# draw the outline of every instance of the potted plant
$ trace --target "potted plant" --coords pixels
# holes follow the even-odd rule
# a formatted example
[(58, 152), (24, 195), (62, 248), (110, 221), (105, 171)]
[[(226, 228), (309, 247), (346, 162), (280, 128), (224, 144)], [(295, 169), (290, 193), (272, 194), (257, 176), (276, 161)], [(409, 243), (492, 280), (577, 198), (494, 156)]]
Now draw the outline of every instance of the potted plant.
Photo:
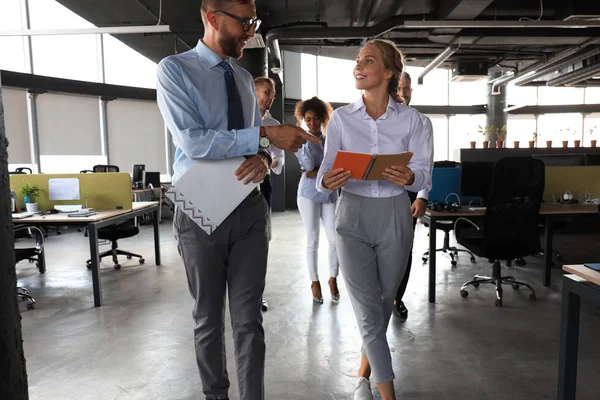
[(504, 146), (504, 140), (505, 142), (507, 132), (506, 125), (501, 128), (496, 128), (497, 144), (497, 148), (503, 148)]
[(535, 148), (535, 146), (537, 139), (538, 133), (534, 131), (533, 133), (532, 140), (529, 141), (529, 148)]
[[(563, 148), (567, 148), (569, 143), (569, 141), (567, 140), (562, 140)], [(568, 136), (571, 132), (570, 128), (566, 128), (565, 130), (567, 135)], [(560, 129), (559, 131), (561, 135), (562, 138), (563, 136), (562, 134), (563, 130), (564, 129)]]
[[(546, 140), (546, 144), (547, 148), (551, 148), (552, 146), (552, 140)], [(537, 139), (540, 140), (538, 139), (544, 135), (541, 133), (537, 133)]]
[(24, 198), (24, 202), (28, 213), (29, 212), (37, 212), (39, 209), (38, 203), (35, 201), (37, 197), (41, 193), (41, 189), (37, 185), (31, 184), (25, 181), (21, 186), (21, 194)]
[[(580, 147), (581, 141), (580, 139), (574, 139), (574, 146), (575, 148), (579, 148)], [(573, 130), (573, 132), (572, 133), (575, 138), (577, 137), (577, 130)]]
[[(593, 137), (595, 134), (597, 126), (595, 126), (591, 128), (589, 132), (591, 137)], [(596, 139), (592, 139), (590, 142), (591, 147), (596, 147), (597, 140)]]
[(475, 140), (471, 140), (473, 139), (472, 134), (470, 131), (468, 134), (467, 132), (467, 136), (471, 139), (470, 142), (470, 147), (471, 149), (475, 149), (476, 147), (476, 142)]
[(478, 125), (478, 132), (482, 135), (484, 136), (483, 147), (483, 148), (487, 148), (489, 147), (488, 132), (488, 127), (484, 127), (480, 125)]

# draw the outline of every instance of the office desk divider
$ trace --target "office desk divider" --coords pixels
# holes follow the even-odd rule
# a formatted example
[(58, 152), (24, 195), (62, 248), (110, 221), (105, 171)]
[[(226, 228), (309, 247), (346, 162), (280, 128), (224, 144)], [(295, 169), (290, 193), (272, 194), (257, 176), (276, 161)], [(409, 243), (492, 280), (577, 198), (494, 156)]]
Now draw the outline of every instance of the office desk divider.
[[(56, 205), (72, 205), (79, 204), (85, 207), (92, 208), (97, 210), (132, 209), (132, 199), (131, 178), (129, 173), (95, 173), (93, 174), (15, 174), (10, 176), (10, 188), (16, 192), (18, 199), (17, 206), (20, 210), (25, 208), (23, 198), (20, 194), (21, 185), (25, 182), (38, 185), (42, 192), (35, 200), (39, 203), (39, 211), (51, 210)], [(49, 200), (49, 179), (60, 179), (63, 178), (79, 178), (80, 200)]]
[(600, 196), (600, 166), (593, 166), (547, 166), (545, 176), (545, 189), (543, 197), (544, 202), (549, 203), (553, 203), (552, 194), (555, 198), (562, 197), (566, 190), (570, 191), (574, 199), (578, 200), (582, 193), (587, 192), (593, 195)]

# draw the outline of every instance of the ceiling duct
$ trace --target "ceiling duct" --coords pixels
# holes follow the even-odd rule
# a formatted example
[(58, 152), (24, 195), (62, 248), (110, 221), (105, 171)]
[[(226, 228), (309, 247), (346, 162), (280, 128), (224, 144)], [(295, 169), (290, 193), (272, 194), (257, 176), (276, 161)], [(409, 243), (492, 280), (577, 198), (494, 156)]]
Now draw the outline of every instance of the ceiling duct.
[(539, 68), (532, 74), (526, 75), (528, 76), (523, 76), (515, 80), (515, 85), (522, 86), (526, 84), (531, 82), (539, 77), (543, 76), (566, 67), (582, 61), (594, 56), (600, 54), (600, 46), (584, 51), (573, 57), (568, 57), (568, 58), (557, 63), (552, 63), (545, 67)]
[(444, 50), (429, 64), (424, 68), (423, 72), (419, 75), (418, 80), (418, 84), (421, 85), (423, 84), (423, 78), (431, 71), (436, 68), (444, 62), (451, 56), (459, 49), (460, 45), (452, 44)]
[(592, 78), (600, 72), (600, 62), (583, 68), (578, 69), (569, 73), (564, 74), (547, 82), (547, 86), (552, 87), (563, 85), (569, 86), (590, 78)]

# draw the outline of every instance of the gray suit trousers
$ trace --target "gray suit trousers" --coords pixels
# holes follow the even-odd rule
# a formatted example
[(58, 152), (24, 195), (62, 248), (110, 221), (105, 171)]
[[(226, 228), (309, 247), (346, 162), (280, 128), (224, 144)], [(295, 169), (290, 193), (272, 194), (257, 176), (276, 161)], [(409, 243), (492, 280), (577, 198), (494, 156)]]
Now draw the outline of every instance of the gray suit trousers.
[(232, 326), (239, 388), (241, 400), (264, 400), (265, 339), (260, 306), (265, 284), (268, 251), (267, 222), (267, 205), (261, 193), (255, 190), (210, 236), (178, 208), (174, 220), (174, 229), (179, 252), (183, 259), (187, 275), (190, 292), (195, 302), (193, 309), (195, 351), (204, 394), (209, 399), (227, 399), (230, 384), (226, 366), (226, 354), (224, 333), (225, 297), (227, 292)]

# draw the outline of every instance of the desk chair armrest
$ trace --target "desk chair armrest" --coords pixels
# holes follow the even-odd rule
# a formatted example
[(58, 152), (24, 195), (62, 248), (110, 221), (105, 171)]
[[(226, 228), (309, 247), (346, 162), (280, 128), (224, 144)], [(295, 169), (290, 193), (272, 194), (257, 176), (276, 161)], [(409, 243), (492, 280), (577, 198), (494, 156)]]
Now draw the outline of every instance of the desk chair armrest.
[(25, 226), (19, 226), (15, 228), (15, 232), (18, 232), (23, 230), (27, 230), (31, 232), (31, 230), (37, 231), (36, 232), (36, 248), (39, 250), (43, 250), (44, 246), (44, 233), (39, 227), (31, 225), (27, 225)]
[(460, 221), (465, 221), (469, 223), (475, 227), (478, 231), (482, 229), (481, 227), (469, 219), (464, 217), (458, 217), (454, 224), (454, 231), (456, 235), (456, 230), (457, 226)]

